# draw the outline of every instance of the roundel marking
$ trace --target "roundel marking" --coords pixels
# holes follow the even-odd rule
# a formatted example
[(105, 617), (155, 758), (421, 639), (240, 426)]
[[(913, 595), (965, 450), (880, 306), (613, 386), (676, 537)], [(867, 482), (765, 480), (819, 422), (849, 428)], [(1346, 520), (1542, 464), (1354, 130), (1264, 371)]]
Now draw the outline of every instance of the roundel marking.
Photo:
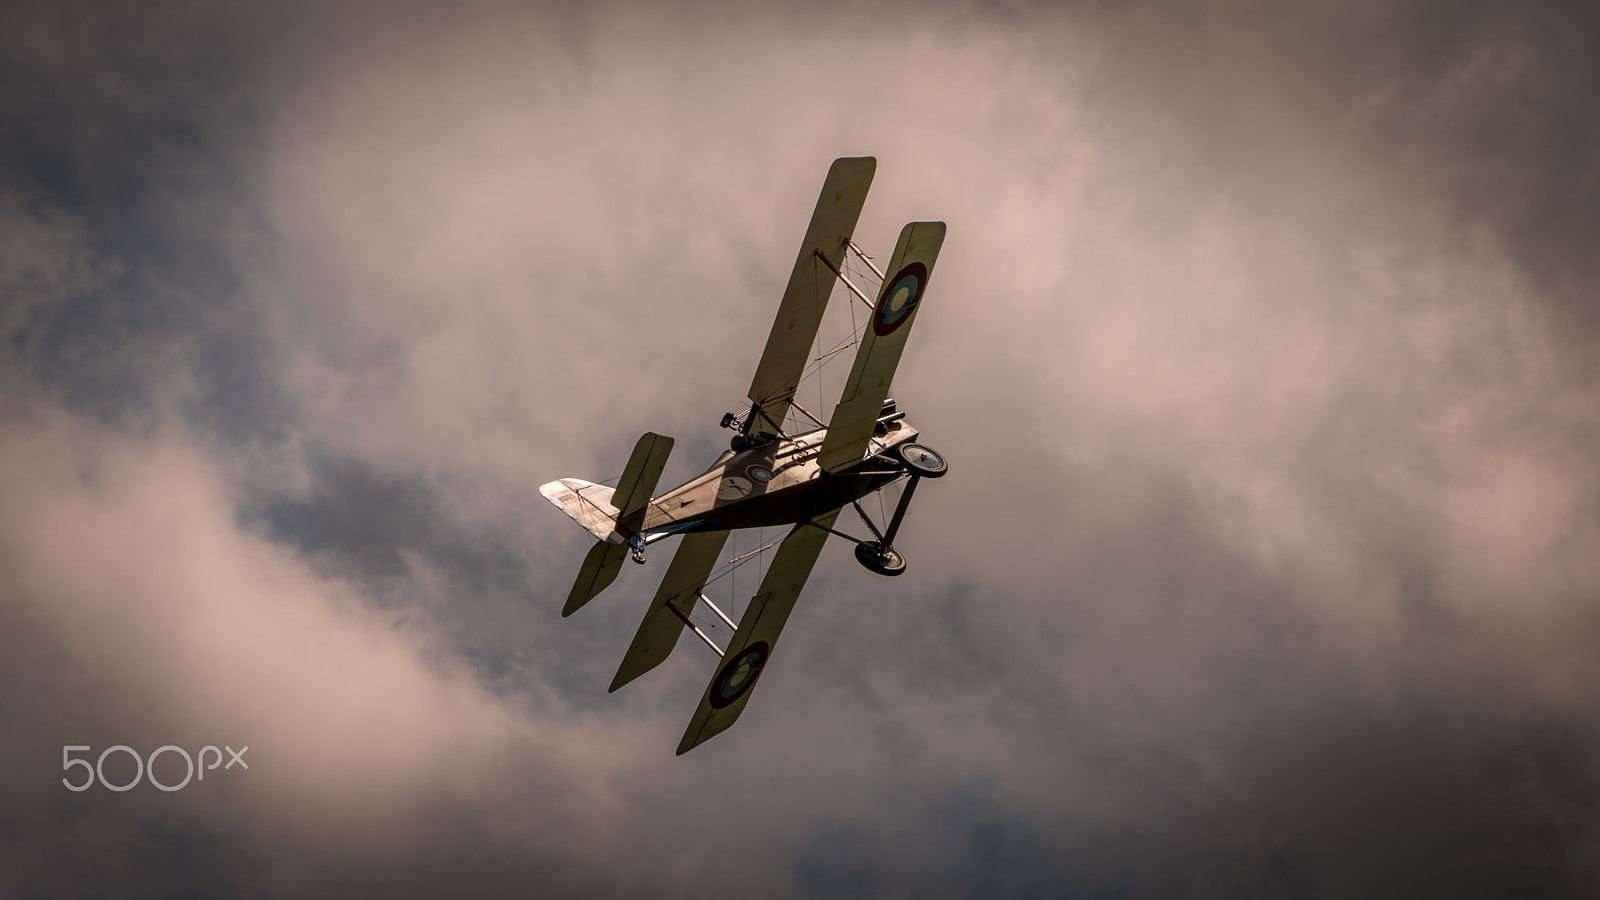
[(771, 481), (773, 477), (773, 473), (771, 469), (761, 465), (752, 465), (746, 468), (746, 473), (750, 479), (759, 484), (765, 484)]
[(886, 336), (907, 322), (919, 302), (928, 274), (926, 266), (918, 261), (905, 266), (888, 283), (888, 287), (880, 298), (873, 317), (873, 330), (877, 336)]
[(726, 664), (711, 686), (709, 702), (713, 709), (722, 709), (732, 704), (749, 691), (757, 680), (769, 656), (770, 648), (766, 641), (757, 641), (746, 648)]
[(734, 500), (739, 499), (747, 495), (752, 491), (753, 487), (747, 479), (739, 476), (726, 476), (720, 484), (717, 493), (717, 498), (723, 500)]

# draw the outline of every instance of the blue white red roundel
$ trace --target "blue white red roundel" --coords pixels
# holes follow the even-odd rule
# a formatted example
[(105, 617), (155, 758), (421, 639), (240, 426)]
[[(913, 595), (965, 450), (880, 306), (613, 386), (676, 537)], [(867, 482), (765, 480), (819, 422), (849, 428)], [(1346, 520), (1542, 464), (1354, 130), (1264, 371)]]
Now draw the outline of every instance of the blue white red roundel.
[(749, 478), (759, 484), (765, 484), (771, 481), (774, 475), (771, 469), (761, 465), (752, 465), (746, 468), (746, 473)]
[(710, 690), (709, 701), (712, 708), (721, 709), (731, 705), (751, 689), (758, 678), (769, 656), (770, 646), (764, 641), (758, 641), (748, 646), (725, 666), (713, 682)]
[(919, 262), (913, 262), (903, 268), (890, 280), (878, 303), (873, 316), (873, 329), (876, 335), (883, 336), (890, 334), (909, 319), (920, 299), (928, 274), (926, 266)]

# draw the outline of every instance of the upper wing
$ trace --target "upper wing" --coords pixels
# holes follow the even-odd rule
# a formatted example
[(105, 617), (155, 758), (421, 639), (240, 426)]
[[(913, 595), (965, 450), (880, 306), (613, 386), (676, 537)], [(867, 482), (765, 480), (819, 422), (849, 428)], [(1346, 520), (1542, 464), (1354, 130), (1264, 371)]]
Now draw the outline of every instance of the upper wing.
[(836, 277), (813, 256), (818, 250), (840, 265), (846, 244), (851, 239), (877, 166), (874, 157), (836, 159), (829, 170), (750, 388), (749, 397), (758, 411), (746, 428), (751, 434), (772, 435), (781, 427), (806, 364)]
[(742, 712), (751, 691), (760, 675), (828, 536), (824, 528), (831, 528), (839, 512), (837, 508), (814, 521), (823, 528), (798, 525), (781, 544), (757, 593), (742, 616), (737, 630), (676, 752), (680, 755), (731, 726)]
[(881, 412), (908, 335), (945, 236), (944, 222), (915, 222), (903, 227), (881, 292), (838, 405), (833, 412), (819, 457), (819, 466), (828, 471), (837, 471), (860, 462)]

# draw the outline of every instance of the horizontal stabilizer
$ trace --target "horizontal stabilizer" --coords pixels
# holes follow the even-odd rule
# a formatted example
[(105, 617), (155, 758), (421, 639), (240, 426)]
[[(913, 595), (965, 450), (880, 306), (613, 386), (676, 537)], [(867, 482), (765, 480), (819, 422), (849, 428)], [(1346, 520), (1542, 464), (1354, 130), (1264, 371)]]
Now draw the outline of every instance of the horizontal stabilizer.
[(800, 524), (786, 537), (775, 555), (757, 593), (743, 614), (736, 632), (676, 752), (681, 755), (731, 726), (741, 714), (778, 638), (823, 547), (840, 510), (836, 509), (814, 520), (817, 527)]
[(617, 509), (612, 503), (614, 489), (578, 479), (560, 479), (540, 486), (541, 494), (599, 540), (617, 543), (627, 539), (616, 533), (616, 523)]
[(617, 517), (619, 523), (630, 531), (637, 531), (674, 443), (674, 438), (647, 432), (637, 442), (613, 495), (613, 503), (619, 511)]
[(673, 650), (684, 627), (684, 621), (695, 608), (701, 590), (715, 566), (728, 535), (727, 531), (689, 533), (682, 540), (609, 689), (614, 691), (665, 661)]
[(562, 612), (563, 617), (569, 616), (612, 583), (619, 574), (622, 562), (630, 549), (626, 544), (601, 541), (595, 544), (586, 556)]

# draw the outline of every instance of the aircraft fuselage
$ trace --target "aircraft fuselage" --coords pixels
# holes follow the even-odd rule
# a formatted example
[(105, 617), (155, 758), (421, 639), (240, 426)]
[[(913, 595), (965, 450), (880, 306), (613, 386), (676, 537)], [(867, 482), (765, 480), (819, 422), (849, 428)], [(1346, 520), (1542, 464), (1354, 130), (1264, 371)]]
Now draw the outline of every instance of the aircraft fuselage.
[(827, 430), (820, 429), (740, 451), (727, 451), (704, 473), (652, 500), (639, 531), (642, 536), (787, 525), (803, 522), (861, 498), (902, 476), (905, 469), (895, 460), (882, 456), (889, 448), (916, 439), (918, 431), (902, 420), (885, 423), (886, 432), (873, 438), (862, 464), (838, 473), (825, 473), (816, 461)]

